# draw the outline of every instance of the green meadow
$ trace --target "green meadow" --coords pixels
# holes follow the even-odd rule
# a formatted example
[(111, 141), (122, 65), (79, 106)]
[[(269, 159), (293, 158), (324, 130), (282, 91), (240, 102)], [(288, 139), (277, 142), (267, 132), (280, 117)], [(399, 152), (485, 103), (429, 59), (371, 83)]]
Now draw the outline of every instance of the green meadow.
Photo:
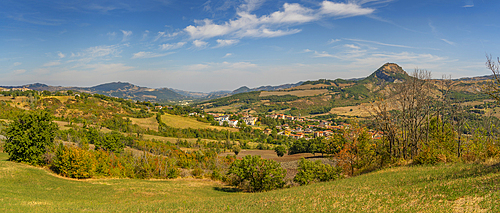
[(7, 154), (0, 152), (0, 212), (184, 212), (350, 212), (354, 211), (359, 212), (500, 212), (500, 163), (482, 164), (442, 164), (434, 166), (415, 166), (391, 168), (351, 178), (335, 181), (260, 193), (245, 193), (211, 180), (202, 179), (151, 180), (129, 179), (103, 179), (77, 180), (60, 177), (45, 169), (7, 161)]

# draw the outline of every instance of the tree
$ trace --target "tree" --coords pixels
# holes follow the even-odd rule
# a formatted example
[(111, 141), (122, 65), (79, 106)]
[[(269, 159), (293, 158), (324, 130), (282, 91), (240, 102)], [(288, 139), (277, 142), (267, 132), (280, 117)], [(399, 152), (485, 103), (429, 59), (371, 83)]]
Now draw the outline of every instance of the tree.
[(58, 125), (52, 122), (52, 117), (47, 111), (37, 111), (35, 112), (28, 112), (21, 114), (13, 120), (13, 121), (6, 130), (6, 134), (7, 140), (5, 144), (5, 150), (9, 155), (9, 160), (20, 162), (25, 162), (34, 165), (40, 165), (44, 163), (43, 155), (49, 148), (53, 147), (55, 135), (55, 133), (58, 129)]
[(278, 162), (271, 160), (263, 159), (259, 156), (246, 155), (242, 160), (237, 160), (231, 163), (228, 174), (228, 180), (230, 184), (251, 192), (266, 191), (284, 187), (285, 182), (284, 179), (286, 172), (280, 165)]
[(433, 99), (430, 81), (431, 75), (429, 71), (416, 69), (403, 83), (394, 83), (393, 91), (386, 94), (389, 98), (380, 100), (376, 103), (373, 103), (370, 112), (379, 128), (384, 132), (384, 140), (388, 140), (388, 152), (391, 157), (402, 158), (406, 159), (415, 157), (417, 155), (422, 142), (428, 140), (428, 122), (431, 115), (431, 107)]
[(286, 147), (283, 145), (279, 145), (281, 146), (276, 146), (274, 150), (275, 150), (275, 151), (278, 156), (279, 157), (283, 157), (287, 151)]
[(493, 74), (493, 81), (483, 88), (486, 92), (490, 96), (500, 102), (500, 58), (497, 58), (496, 62), (491, 56), (486, 56), (487, 58), (486, 66)]
[(122, 152), (125, 146), (124, 142), (123, 144), (124, 137), (122, 134), (116, 131), (112, 131), (112, 132), (107, 134), (103, 137), (98, 140), (94, 142), (96, 151), (97, 150), (102, 149), (106, 151), (115, 152)]
[(232, 150), (235, 154), (236, 155), (238, 155), (241, 150), (241, 147), (238, 145), (233, 145)]

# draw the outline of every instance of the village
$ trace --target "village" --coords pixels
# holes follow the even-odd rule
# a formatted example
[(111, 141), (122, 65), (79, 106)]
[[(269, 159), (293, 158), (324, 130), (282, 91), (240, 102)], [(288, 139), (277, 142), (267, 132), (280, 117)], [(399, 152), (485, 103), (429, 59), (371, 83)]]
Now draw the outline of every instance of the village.
[[(270, 115), (265, 115), (265, 118), (269, 118), (277, 120), (281, 120), (285, 121), (284, 124), (265, 128), (263, 132), (268, 135), (272, 134), (274, 129), (278, 135), (282, 135), (297, 139), (303, 138), (307, 140), (320, 137), (330, 138), (335, 134), (338, 134), (344, 130), (350, 128), (350, 124), (342, 123), (337, 124), (333, 122), (329, 121), (307, 118), (301, 118), (289, 115), (281, 114), (272, 114)], [(227, 126), (237, 128), (244, 126), (261, 127), (259, 120), (263, 117), (256, 117), (246, 114), (238, 114), (242, 119), (231, 119), (231, 115), (222, 113), (206, 113), (213, 116), (215, 121), (217, 121), (220, 126)], [(381, 139), (383, 134), (383, 133), (379, 131), (369, 130), (368, 132), (371, 136), (372, 139)], [(189, 116), (196, 116), (198, 113), (190, 113)]]

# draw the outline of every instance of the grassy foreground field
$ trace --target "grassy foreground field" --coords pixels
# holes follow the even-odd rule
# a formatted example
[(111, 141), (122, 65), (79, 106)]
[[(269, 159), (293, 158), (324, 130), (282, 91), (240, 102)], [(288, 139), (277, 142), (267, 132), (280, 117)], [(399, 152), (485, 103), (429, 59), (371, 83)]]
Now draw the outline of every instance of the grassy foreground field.
[(180, 179), (176, 180), (152, 180), (106, 179), (77, 181), (58, 177), (42, 169), (7, 161), (6, 153), (0, 153), (0, 212), (78, 212), (82, 211), (101, 212), (249, 212), (277, 212), (281, 211), (300, 212), (466, 212), (500, 212), (500, 169), (498, 164), (493, 166), (462, 164), (419, 167), (406, 167), (394, 168), (352, 178), (331, 182), (261, 193), (247, 193), (237, 192), (216, 182), (205, 180)]

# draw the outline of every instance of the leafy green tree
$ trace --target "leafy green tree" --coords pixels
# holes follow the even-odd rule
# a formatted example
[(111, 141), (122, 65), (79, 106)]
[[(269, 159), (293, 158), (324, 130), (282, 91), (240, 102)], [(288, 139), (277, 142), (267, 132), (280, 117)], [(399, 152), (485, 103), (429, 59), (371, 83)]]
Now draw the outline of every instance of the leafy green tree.
[(285, 182), (284, 179), (286, 172), (280, 165), (278, 162), (271, 160), (263, 159), (259, 156), (246, 155), (242, 160), (237, 160), (233, 162), (230, 166), (228, 174), (228, 180), (230, 184), (251, 192), (266, 191), (284, 187)]
[(274, 150), (275, 150), (275, 151), (278, 156), (279, 157), (283, 157), (287, 151), (286, 147), (282, 145), (278, 146), (276, 146)]
[(40, 165), (44, 163), (43, 155), (49, 148), (53, 146), (56, 132), (58, 130), (58, 126), (52, 122), (52, 117), (47, 111), (38, 111), (34, 112), (28, 112), (21, 114), (13, 120), (13, 121), (6, 130), (6, 135), (7, 139), (5, 145), (5, 150), (9, 155), (9, 160), (20, 162), (25, 162), (34, 165)]

